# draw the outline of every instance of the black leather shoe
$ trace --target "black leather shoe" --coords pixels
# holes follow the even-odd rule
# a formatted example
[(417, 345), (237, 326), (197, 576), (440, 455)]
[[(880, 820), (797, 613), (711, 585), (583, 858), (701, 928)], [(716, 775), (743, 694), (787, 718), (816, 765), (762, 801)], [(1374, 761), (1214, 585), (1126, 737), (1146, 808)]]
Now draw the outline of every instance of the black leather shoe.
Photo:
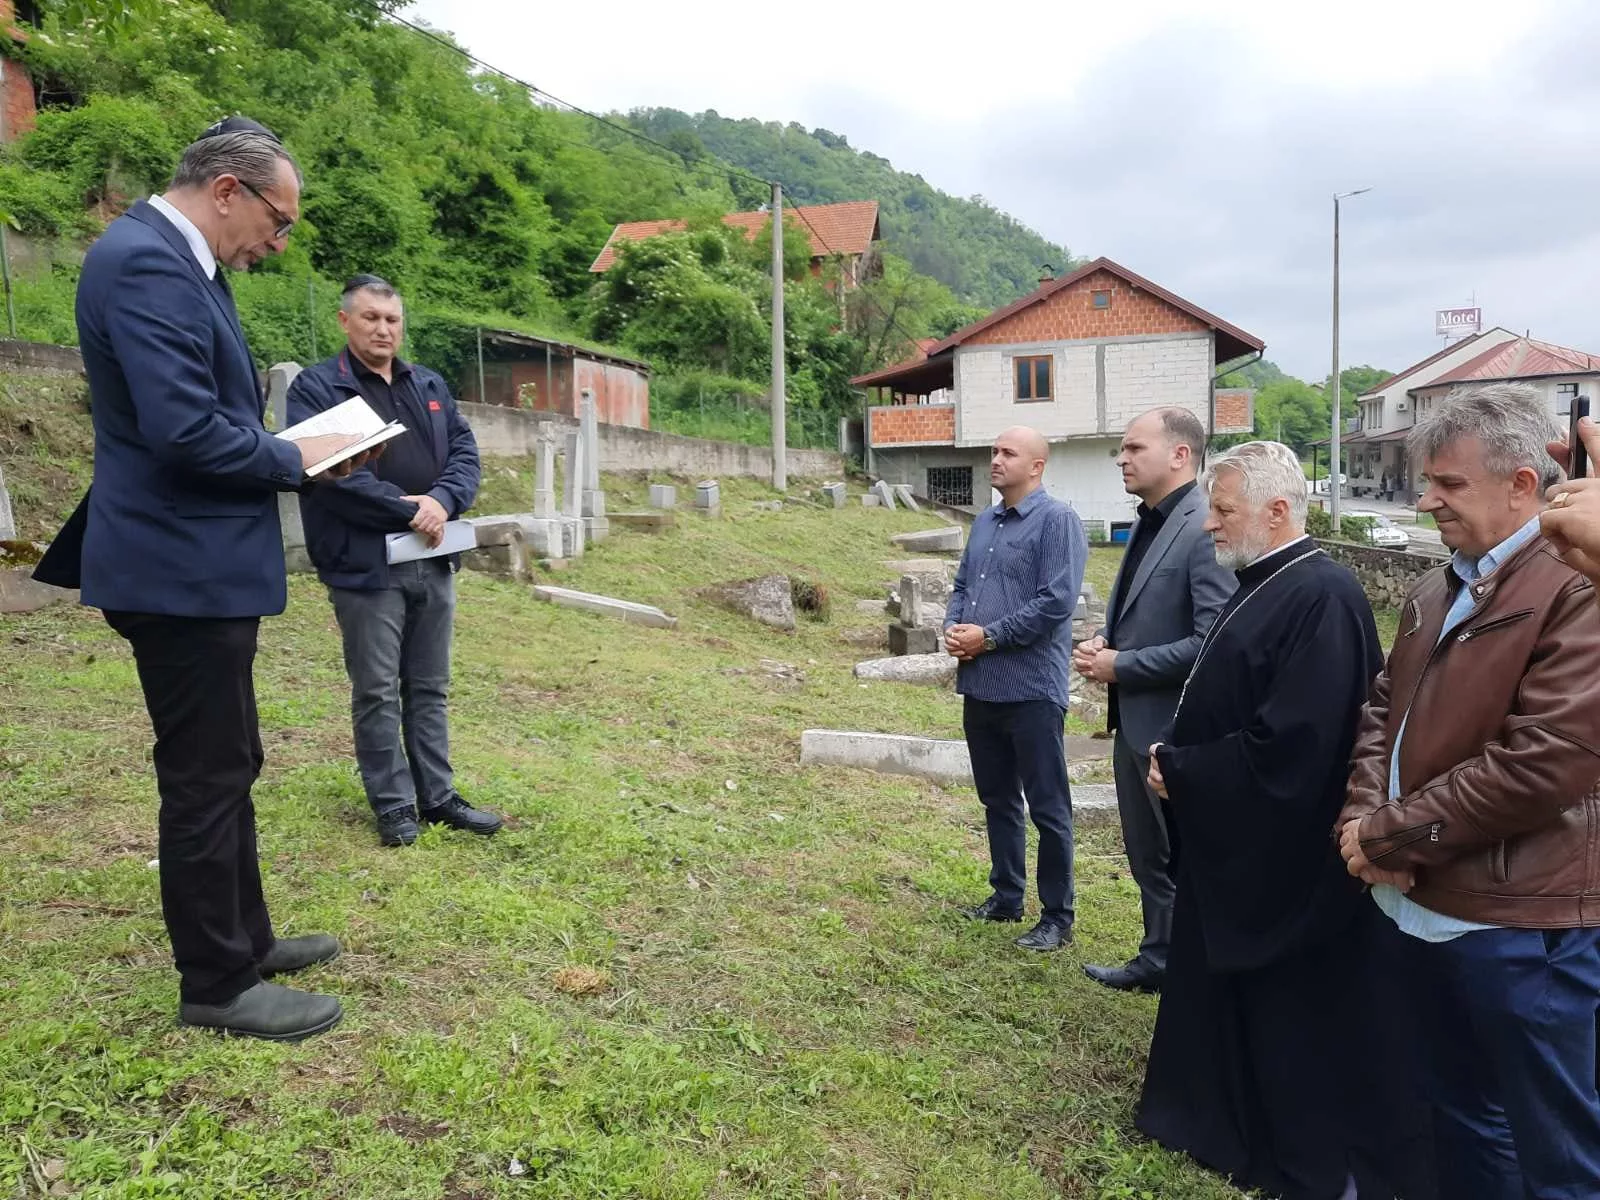
[(1023, 916), (1020, 908), (1006, 908), (996, 896), (992, 895), (978, 905), (963, 908), (959, 911), (969, 919), (997, 922), (1019, 922)]
[(179, 1024), (213, 1029), (228, 1036), (245, 1036), (277, 1041), (298, 1041), (330, 1029), (342, 1019), (342, 1008), (337, 998), (298, 990), (261, 981), (224, 1005), (180, 1003)]
[(339, 956), (340, 943), (330, 935), (317, 934), (291, 938), (277, 939), (258, 965), (259, 974), (264, 978), (300, 970), (317, 963), (331, 961)]
[(1015, 940), (1015, 945), (1022, 948), (1037, 951), (1055, 951), (1073, 942), (1073, 926), (1049, 920), (1041, 920), (1033, 929)]
[(382, 814), (377, 819), (378, 830), (381, 844), (385, 846), (411, 846), (421, 833), (413, 809), (400, 809)]
[(1114, 990), (1152, 994), (1160, 992), (1164, 979), (1164, 971), (1136, 959), (1120, 967), (1092, 965), (1083, 965), (1084, 973), (1094, 981)]
[(475, 809), (458, 796), (454, 796), (443, 805), (421, 810), (421, 822), (429, 824), (438, 824), (486, 836), (496, 833), (503, 825), (502, 817), (489, 812)]

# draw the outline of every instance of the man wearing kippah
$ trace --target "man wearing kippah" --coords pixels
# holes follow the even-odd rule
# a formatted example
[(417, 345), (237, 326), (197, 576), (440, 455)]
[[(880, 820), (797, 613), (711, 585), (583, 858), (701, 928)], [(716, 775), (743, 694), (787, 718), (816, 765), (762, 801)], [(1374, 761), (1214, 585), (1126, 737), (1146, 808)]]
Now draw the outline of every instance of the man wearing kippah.
[(448, 747), (447, 699), (458, 554), (441, 554), (390, 562), (389, 535), (411, 531), (431, 549), (440, 546), (447, 522), (471, 506), (479, 485), (480, 467), (475, 438), (439, 374), (398, 357), (404, 331), (404, 304), (393, 286), (375, 275), (357, 275), (344, 288), (339, 317), (348, 346), (298, 375), (288, 392), (288, 418), (296, 423), (359, 395), (386, 421), (399, 421), (409, 432), (387, 443), (382, 458), (333, 485), (302, 494), (302, 513), (308, 551), (332, 600), (343, 638), (344, 659), (352, 687), (352, 717), (357, 763), (383, 846), (414, 844), (424, 823), (492, 836), (503, 824), (497, 815), (471, 807), (455, 789)]

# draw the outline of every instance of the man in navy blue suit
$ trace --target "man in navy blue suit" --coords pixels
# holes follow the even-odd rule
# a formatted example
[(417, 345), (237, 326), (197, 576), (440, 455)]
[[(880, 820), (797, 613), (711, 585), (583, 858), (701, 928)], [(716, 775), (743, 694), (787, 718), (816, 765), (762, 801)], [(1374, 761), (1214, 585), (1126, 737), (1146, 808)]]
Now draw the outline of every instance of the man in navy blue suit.
[(264, 399), (222, 266), (243, 271), (283, 249), (298, 214), (302, 178), (289, 153), (266, 128), (237, 116), (218, 123), (186, 149), (168, 192), (137, 204), (110, 225), (85, 258), (76, 300), (77, 326), (92, 398), (95, 447), (94, 486), (49, 556), (66, 575), (79, 574), (83, 602), (102, 609), (109, 624), (130, 643), (155, 735), (162, 907), (180, 977), (180, 1023), (277, 1040), (296, 1040), (332, 1027), (341, 1017), (339, 1000), (262, 981), (331, 958), (340, 948), (331, 936), (275, 939), (261, 889), (251, 789), (263, 762), (252, 674), (259, 619), (284, 611), (287, 583), (275, 493), (300, 489), (307, 468), (350, 444), (340, 436), (288, 442), (264, 430)]
[(416, 842), (420, 821), (492, 836), (502, 825), (500, 816), (470, 806), (455, 789), (448, 750), (447, 700), (458, 554), (388, 563), (387, 535), (412, 530), (437, 547), (447, 522), (471, 506), (480, 482), (477, 442), (441, 375), (398, 356), (405, 327), (403, 301), (391, 284), (375, 275), (357, 275), (344, 288), (339, 316), (348, 347), (297, 375), (287, 396), (289, 420), (297, 423), (359, 395), (386, 421), (400, 421), (410, 432), (388, 444), (382, 460), (328, 486), (303, 492), (301, 506), (308, 552), (327, 586), (343, 637), (344, 658), (352, 687), (352, 715), (357, 762), (382, 845), (401, 846)]

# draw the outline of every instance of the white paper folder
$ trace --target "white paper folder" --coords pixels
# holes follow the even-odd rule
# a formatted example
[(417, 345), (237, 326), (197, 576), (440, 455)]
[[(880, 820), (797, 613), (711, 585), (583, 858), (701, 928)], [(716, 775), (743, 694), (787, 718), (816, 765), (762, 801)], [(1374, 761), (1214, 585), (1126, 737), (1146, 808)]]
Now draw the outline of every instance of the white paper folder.
[(473, 549), (477, 544), (476, 528), (471, 522), (458, 520), (445, 522), (442, 538), (438, 546), (429, 547), (426, 538), (414, 531), (386, 535), (387, 545), (387, 562), (394, 564), (451, 554)]

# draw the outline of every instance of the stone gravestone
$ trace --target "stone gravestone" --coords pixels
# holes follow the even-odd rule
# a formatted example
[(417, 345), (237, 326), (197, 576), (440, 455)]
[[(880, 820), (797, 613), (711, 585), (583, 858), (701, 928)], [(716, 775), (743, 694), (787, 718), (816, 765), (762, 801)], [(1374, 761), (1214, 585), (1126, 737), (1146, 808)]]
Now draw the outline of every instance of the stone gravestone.
[(871, 492), (877, 496), (882, 507), (892, 510), (896, 508), (896, 503), (893, 489), (886, 481), (880, 480), (873, 485)]
[(584, 439), (581, 430), (569, 432), (565, 440), (565, 465), (562, 519), (562, 557), (581, 557), (586, 539), (582, 514), (583, 483), (585, 479)]
[(842, 483), (828, 483), (824, 485), (823, 490), (830, 500), (834, 508), (844, 508), (847, 496), (846, 484)]
[(15, 522), (11, 500), (5, 482), (3, 469), (0, 469), (0, 540), (10, 540), (15, 539), (17, 535)]
[(876, 507), (881, 506), (882, 500), (875, 492), (868, 492), (861, 495), (861, 502), (863, 507)]
[(582, 389), (580, 405), (580, 429), (583, 439), (583, 484), (581, 492), (581, 513), (588, 538), (592, 543), (603, 540), (609, 532), (609, 523), (605, 515), (605, 494), (600, 485), (597, 405), (592, 389)]
[[(277, 499), (287, 569), (292, 572), (306, 573), (314, 569), (305, 546), (305, 539), (298, 496), (295, 492), (278, 492)], [(274, 431), (281, 431), (287, 427), (287, 391), (302, 368), (295, 362), (276, 363), (269, 369), (267, 379), (268, 427)]]
[(910, 485), (902, 484), (895, 484), (892, 490), (897, 499), (913, 512), (920, 511), (920, 506), (914, 498)]
[(921, 606), (921, 581), (917, 575), (905, 575), (900, 578), (899, 591), (900, 620), (889, 625), (888, 637), (890, 651), (892, 655), (927, 654), (936, 652), (938, 648), (938, 633), (933, 629), (921, 627), (919, 621)]
[(716, 480), (702, 482), (697, 485), (695, 505), (696, 509), (708, 515), (717, 515), (720, 511), (720, 486)]
[(652, 508), (671, 510), (676, 507), (677, 492), (674, 485), (651, 484), (649, 488), (649, 503)]
[(536, 446), (536, 470), (533, 515), (540, 519), (551, 519), (558, 515), (554, 486), (556, 447), (552, 437), (540, 436)]

